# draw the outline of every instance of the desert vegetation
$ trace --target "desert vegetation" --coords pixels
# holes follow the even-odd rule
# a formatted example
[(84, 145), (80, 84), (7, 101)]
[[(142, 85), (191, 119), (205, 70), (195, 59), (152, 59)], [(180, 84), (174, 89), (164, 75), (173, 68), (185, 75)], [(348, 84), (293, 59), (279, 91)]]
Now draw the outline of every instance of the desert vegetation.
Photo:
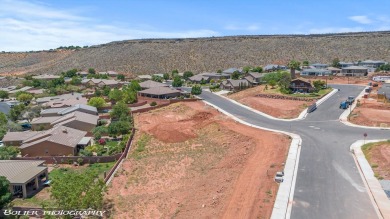
[(389, 60), (390, 56), (389, 48), (390, 36), (389, 32), (373, 32), (369, 33), (359, 33), (316, 35), (248, 36), (204, 38), (194, 39), (167, 39), (135, 40), (116, 42), (75, 50), (61, 50), (21, 53), (0, 53), (0, 73), (59, 73), (64, 69), (76, 68), (85, 70), (91, 67), (95, 68), (99, 71), (114, 70), (118, 72), (132, 75), (136, 74), (163, 73), (176, 69), (180, 72), (189, 71), (196, 73), (207, 71), (215, 71), (232, 67), (255, 66), (273, 63), (286, 65), (291, 60), (330, 63), (336, 58), (342, 61), (363, 60), (367, 58)]

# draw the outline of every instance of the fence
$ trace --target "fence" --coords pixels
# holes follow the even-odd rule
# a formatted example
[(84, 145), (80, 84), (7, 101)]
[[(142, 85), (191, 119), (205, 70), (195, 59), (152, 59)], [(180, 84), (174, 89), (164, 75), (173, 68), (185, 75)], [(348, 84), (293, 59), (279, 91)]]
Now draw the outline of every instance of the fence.
[(135, 131), (135, 127), (134, 129), (133, 127), (129, 138), (126, 144), (126, 146), (123, 152), (115, 164), (111, 169), (106, 175), (104, 179), (104, 182), (107, 183), (107, 182), (114, 173), (123, 159), (126, 157), (128, 152), (129, 152), (134, 135)]
[(91, 164), (96, 163), (102, 163), (115, 162), (121, 157), (122, 153), (108, 156), (87, 156), (89, 157), (83, 156), (54, 156), (34, 157), (16, 157), (12, 159), (17, 160), (31, 160), (35, 159), (39, 160), (43, 160), (48, 164), (73, 164), (74, 162), (78, 162), (79, 159), (82, 159), (82, 163), (87, 163)]

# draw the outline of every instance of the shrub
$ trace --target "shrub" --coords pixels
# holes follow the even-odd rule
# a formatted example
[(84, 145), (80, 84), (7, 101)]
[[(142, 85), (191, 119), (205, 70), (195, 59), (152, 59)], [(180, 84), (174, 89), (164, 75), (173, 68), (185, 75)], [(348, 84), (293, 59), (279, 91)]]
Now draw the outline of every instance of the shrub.
[(102, 138), (98, 140), (99, 144), (101, 145), (105, 145), (106, 144), (106, 140)]
[(156, 106), (158, 104), (154, 101), (150, 103), (150, 106)]

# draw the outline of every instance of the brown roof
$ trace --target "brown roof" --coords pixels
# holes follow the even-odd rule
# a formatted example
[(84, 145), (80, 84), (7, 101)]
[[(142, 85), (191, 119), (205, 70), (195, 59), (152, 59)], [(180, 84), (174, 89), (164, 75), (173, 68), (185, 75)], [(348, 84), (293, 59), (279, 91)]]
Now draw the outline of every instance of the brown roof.
[(46, 74), (42, 74), (44, 75), (33, 76), (34, 79), (57, 79), (61, 77), (57, 75)]
[(28, 139), (26, 139), (20, 147), (22, 150), (22, 148), (26, 148), (34, 145), (38, 143), (46, 141), (55, 143), (70, 147), (76, 147), (77, 145), (81, 140), (87, 133), (87, 132), (63, 126), (57, 126), (53, 128), (46, 131), (43, 131), (36, 135)]
[(24, 132), (7, 132), (5, 136), (4, 135), (3, 140), (4, 142), (17, 141), (23, 141), (27, 139), (32, 137), (33, 136), (38, 134), (41, 132), (33, 131), (28, 131)]
[(42, 117), (37, 118), (32, 121), (31, 124), (44, 124), (49, 123), (52, 125), (56, 125), (60, 123), (65, 124), (71, 121), (76, 120), (86, 123), (88, 123), (96, 125), (99, 117), (97, 115), (93, 115), (91, 114), (78, 111), (75, 111), (75, 112), (67, 114), (63, 116)]
[(228, 79), (227, 82), (231, 84), (231, 85), (235, 87), (239, 87), (240, 85), (241, 84), (245, 86), (248, 86), (248, 81), (245, 79), (234, 80), (232, 79)]
[(146, 88), (161, 87), (169, 87), (167, 86), (169, 85), (165, 84), (158, 82), (157, 82), (150, 80), (146, 80), (148, 81), (145, 81), (138, 84), (142, 87), (140, 88)]
[(145, 90), (139, 91), (139, 93), (146, 94), (155, 95), (159, 95), (170, 94), (179, 93), (180, 95), (180, 91), (175, 89), (173, 89), (166, 87), (154, 87)]
[(0, 176), (5, 176), (11, 184), (23, 184), (29, 181), (38, 175), (38, 174), (47, 169), (47, 167), (41, 166), (44, 162), (45, 161), (37, 160), (0, 160)]
[(209, 76), (206, 76), (202, 74), (198, 74), (196, 75), (195, 75), (189, 78), (190, 81), (194, 81), (199, 82), (203, 79), (204, 80), (208, 80), (209, 78)]
[(312, 85), (313, 86), (314, 86), (311, 80), (305, 78), (299, 77), (301, 78), (297, 78), (290, 81), (292, 82), (289, 83), (291, 83), (298, 80), (303, 81)]

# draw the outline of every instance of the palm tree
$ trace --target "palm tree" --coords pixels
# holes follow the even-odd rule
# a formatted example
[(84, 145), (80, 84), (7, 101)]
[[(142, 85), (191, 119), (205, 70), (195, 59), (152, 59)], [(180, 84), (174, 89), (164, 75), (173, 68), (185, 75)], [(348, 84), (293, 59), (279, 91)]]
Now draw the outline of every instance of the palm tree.
[(301, 63), (300, 62), (295, 60), (291, 60), (288, 64), (288, 66), (290, 69), (291, 79), (294, 79), (296, 77), (295, 74), (295, 70), (299, 68)]

